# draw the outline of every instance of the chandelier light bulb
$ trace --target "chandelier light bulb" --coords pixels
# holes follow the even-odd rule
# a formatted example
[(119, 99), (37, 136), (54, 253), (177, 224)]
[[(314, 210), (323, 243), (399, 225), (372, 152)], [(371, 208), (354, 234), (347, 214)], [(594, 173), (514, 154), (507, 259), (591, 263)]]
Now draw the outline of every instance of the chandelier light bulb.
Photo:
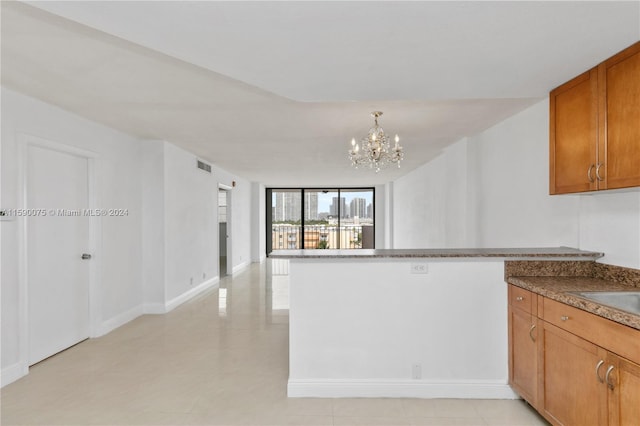
[(351, 144), (354, 148), (356, 144), (355, 138), (352, 138), (351, 143)]

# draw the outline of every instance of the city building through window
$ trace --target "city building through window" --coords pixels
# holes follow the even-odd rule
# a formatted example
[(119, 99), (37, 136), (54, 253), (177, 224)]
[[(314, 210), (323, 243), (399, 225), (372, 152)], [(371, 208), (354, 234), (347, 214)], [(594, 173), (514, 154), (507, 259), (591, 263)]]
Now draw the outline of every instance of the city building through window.
[(266, 188), (267, 214), (267, 254), (273, 250), (302, 249), (371, 249), (375, 248), (374, 235), (375, 213), (374, 188), (322, 189), (312, 189), (300, 188), (292, 189)]

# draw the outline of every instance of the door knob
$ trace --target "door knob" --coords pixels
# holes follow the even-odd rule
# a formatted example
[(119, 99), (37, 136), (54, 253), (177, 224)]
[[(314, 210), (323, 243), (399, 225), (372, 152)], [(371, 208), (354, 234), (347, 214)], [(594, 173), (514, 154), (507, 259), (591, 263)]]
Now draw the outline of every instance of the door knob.
[(81, 257), (81, 259), (86, 260), (90, 259), (92, 258), (91, 254), (83, 253)]

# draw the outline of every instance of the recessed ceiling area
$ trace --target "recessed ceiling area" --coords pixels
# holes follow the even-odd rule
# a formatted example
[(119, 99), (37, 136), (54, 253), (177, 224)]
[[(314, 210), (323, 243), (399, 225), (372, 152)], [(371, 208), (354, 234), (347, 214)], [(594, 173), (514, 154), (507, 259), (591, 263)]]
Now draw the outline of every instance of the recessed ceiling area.
[[(544, 98), (550, 89), (640, 39), (640, 3), (635, 2), (187, 2), (2, 2), (2, 85), (141, 138), (166, 140), (245, 178), (271, 185), (368, 185), (390, 181), (436, 157), (447, 145), (483, 130)], [(351, 170), (347, 156), (350, 139), (363, 137), (372, 123), (370, 111), (385, 111), (379, 122), (388, 133), (399, 134), (406, 153), (402, 168), (375, 173)]]

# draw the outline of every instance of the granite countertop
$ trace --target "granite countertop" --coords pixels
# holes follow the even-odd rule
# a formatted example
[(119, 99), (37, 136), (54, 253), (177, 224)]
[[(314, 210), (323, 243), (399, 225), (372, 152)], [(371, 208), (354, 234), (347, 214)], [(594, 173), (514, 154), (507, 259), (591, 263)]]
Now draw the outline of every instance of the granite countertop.
[(640, 288), (625, 284), (599, 278), (570, 276), (555, 276), (523, 277), (513, 276), (508, 278), (507, 282), (535, 293), (611, 320), (640, 330), (640, 316), (571, 294), (568, 292), (589, 291), (640, 291)]
[(435, 259), (442, 258), (482, 258), (526, 260), (530, 259), (553, 260), (594, 260), (604, 255), (598, 252), (584, 251), (567, 247), (550, 247), (548, 248), (466, 248), (444, 249), (368, 249), (334, 250), (313, 249), (309, 250), (275, 250), (269, 254), (269, 258), (284, 259), (316, 259), (349, 258), (361, 259), (372, 258), (431, 258)]

